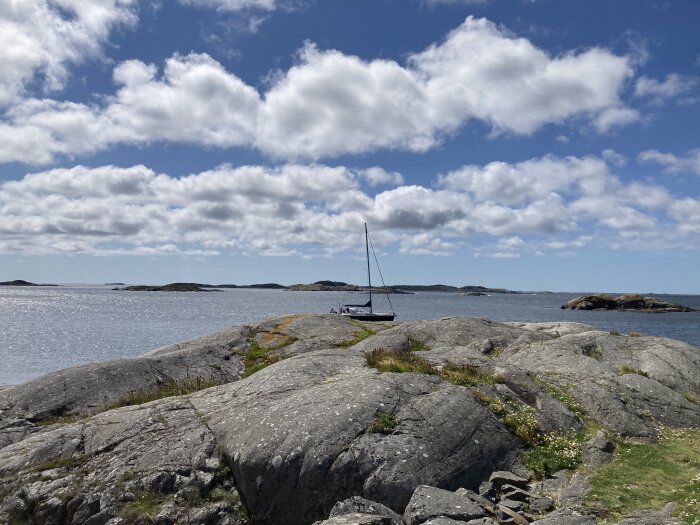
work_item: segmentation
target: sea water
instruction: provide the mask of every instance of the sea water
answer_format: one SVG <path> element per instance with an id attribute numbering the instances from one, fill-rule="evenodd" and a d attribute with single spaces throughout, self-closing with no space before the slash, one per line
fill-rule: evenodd
<path id="1" fill-rule="evenodd" d="M 62 286 L 58 287 L 0 287 L 0 384 L 17 384 L 59 369 L 86 363 L 135 356 L 171 343 L 211 333 L 230 326 L 262 320 L 271 316 L 298 313 L 326 313 L 340 304 L 365 302 L 367 296 L 345 292 L 293 292 L 285 290 L 232 289 L 219 292 L 139 292 L 113 291 L 109 286 Z M 561 305 L 581 293 L 547 293 L 491 294 L 487 296 L 465 296 L 442 292 L 421 292 L 389 296 L 398 320 L 430 319 L 451 316 L 481 317 L 499 321 L 572 321 L 591 324 L 603 330 L 624 333 L 635 332 L 678 339 L 700 347 L 700 312 L 655 314 L 635 312 L 568 311 L 560 309 Z M 663 295 L 661 299 L 700 309 L 700 296 Z M 384 295 L 375 298 L 375 309 L 385 311 L 391 309 Z"/>

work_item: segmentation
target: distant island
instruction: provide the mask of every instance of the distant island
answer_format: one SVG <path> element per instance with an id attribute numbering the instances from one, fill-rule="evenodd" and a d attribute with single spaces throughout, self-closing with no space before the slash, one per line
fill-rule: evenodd
<path id="1" fill-rule="evenodd" d="M 561 306 L 562 309 L 579 310 L 606 310 L 629 311 L 637 311 L 655 313 L 686 312 L 696 311 L 690 307 L 659 300 L 653 297 L 647 297 L 637 294 L 628 294 L 617 297 L 607 294 L 598 294 L 594 295 L 580 296 L 573 299 Z"/>
<path id="2" fill-rule="evenodd" d="M 39 284 L 33 283 L 23 280 L 14 280 L 12 281 L 8 281 L 0 282 L 0 286 L 31 286 L 35 287 L 44 286 L 55 287 L 59 285 L 53 284 Z"/>
<path id="3" fill-rule="evenodd" d="M 274 283 L 270 283 L 246 285 L 224 284 L 220 285 L 216 285 L 197 283 L 171 283 L 164 285 L 132 285 L 121 288 L 113 288 L 114 291 L 154 291 L 177 292 L 204 292 L 221 291 L 220 289 L 246 288 L 259 289 L 285 289 L 288 287 Z"/>
<path id="4" fill-rule="evenodd" d="M 214 291 L 218 289 L 269 289 L 299 291 L 326 291 L 359 292 L 367 291 L 368 287 L 355 285 L 340 281 L 322 280 L 307 284 L 295 284 L 287 286 L 276 283 L 265 283 L 245 285 L 227 284 L 181 283 L 174 283 L 163 285 L 133 285 L 112 288 L 116 291 L 139 291 L 194 292 Z M 485 295 L 489 293 L 515 294 L 520 292 L 500 288 L 489 288 L 481 286 L 468 285 L 461 287 L 439 284 L 433 285 L 404 285 L 378 286 L 371 289 L 377 293 L 409 294 L 419 291 L 433 291 L 455 293 L 463 295 Z M 123 286 L 122 282 L 113 284 Z"/>
<path id="5" fill-rule="evenodd" d="M 377 293 L 387 293 L 400 294 L 411 293 L 419 291 L 431 291 L 457 293 L 472 294 L 501 293 L 512 294 L 517 292 L 501 288 L 489 288 L 481 286 L 468 285 L 461 287 L 440 284 L 428 285 L 406 285 L 400 284 L 383 287 L 373 287 L 373 291 L 377 291 Z M 368 287 L 354 285 L 339 281 L 332 281 L 324 280 L 309 284 L 299 284 L 291 285 L 288 289 L 294 291 L 365 291 Z"/>

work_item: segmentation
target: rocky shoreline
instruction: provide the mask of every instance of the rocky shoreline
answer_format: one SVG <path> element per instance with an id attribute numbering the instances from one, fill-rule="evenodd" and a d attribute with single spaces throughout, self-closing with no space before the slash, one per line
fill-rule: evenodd
<path id="1" fill-rule="evenodd" d="M 650 336 L 626 336 L 575 323 L 499 323 L 471 317 L 365 325 L 336 315 L 277 317 L 158 349 L 137 358 L 104 362 L 64 370 L 0 391 L 0 523 L 154 524 L 394 524 L 592 524 L 604 521 L 627 525 L 692 523 L 700 463 L 700 349 L 682 342 Z M 670 445 L 683 462 L 676 469 L 660 499 L 638 498 L 636 506 L 617 504 L 606 495 L 647 489 L 642 466 L 616 485 L 600 486 L 616 478 L 603 469 L 621 469 L 629 451 L 644 446 L 644 454 L 664 454 Z"/>

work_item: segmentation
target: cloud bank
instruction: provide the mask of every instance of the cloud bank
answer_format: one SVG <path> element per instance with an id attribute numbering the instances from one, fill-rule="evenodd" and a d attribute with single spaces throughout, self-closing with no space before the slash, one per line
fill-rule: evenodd
<path id="1" fill-rule="evenodd" d="M 272 157 L 294 161 L 308 161 L 386 149 L 420 152 L 429 150 L 472 120 L 483 122 L 495 133 L 531 134 L 549 124 L 559 124 L 574 119 L 588 120 L 600 132 L 638 120 L 638 112 L 624 105 L 619 94 L 633 73 L 629 59 L 598 47 L 553 57 L 525 39 L 514 37 L 488 20 L 470 17 L 442 41 L 408 57 L 405 65 L 392 60 L 365 60 L 334 50 L 322 50 L 310 42 L 298 52 L 298 61 L 264 92 L 259 92 L 206 54 L 172 55 L 162 68 L 136 60 L 124 61 L 113 70 L 116 93 L 92 104 L 33 98 L 18 101 L 8 108 L 0 124 L 0 162 L 50 163 L 58 155 L 88 154 L 118 144 L 146 144 L 161 141 L 227 148 L 236 147 L 254 148 Z M 97 25 L 96 35 L 130 19 L 130 2 L 106 1 L 121 17 L 108 17 Z M 45 65 L 47 78 L 60 78 L 67 58 Z M 13 78 L 20 81 L 31 73 L 18 73 L 1 82 L 6 93 Z M 251 2 L 199 2 L 243 7 Z M 35 61 L 24 69 L 30 72 L 39 67 Z"/>
<path id="2" fill-rule="evenodd" d="M 0 185 L 0 253 L 67 253 L 157 255 L 179 253 L 209 255 L 231 251 L 263 255 L 300 254 L 322 256 L 345 250 L 355 250 L 362 222 L 369 221 L 378 243 L 404 253 L 446 255 L 463 249 L 479 256 L 506 257 L 580 250 L 593 244 L 609 248 L 690 249 L 700 248 L 700 199 L 675 197 L 664 187 L 636 182 L 624 184 L 614 173 L 615 166 L 601 157 L 563 157 L 547 156 L 516 163 L 494 162 L 484 165 L 468 165 L 437 177 L 431 187 L 404 184 L 400 175 L 377 167 L 359 171 L 342 166 L 286 164 L 274 168 L 261 166 L 225 166 L 180 178 L 158 173 L 144 166 L 55 169 L 35 173 Z M 369 188 L 379 188 L 373 196 Z"/>

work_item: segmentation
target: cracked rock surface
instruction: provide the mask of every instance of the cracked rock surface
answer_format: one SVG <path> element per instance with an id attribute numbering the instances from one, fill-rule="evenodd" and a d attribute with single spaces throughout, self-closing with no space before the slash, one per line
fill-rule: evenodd
<path id="1" fill-rule="evenodd" d="M 688 399 L 700 395 L 700 351 L 689 345 L 663 338 L 614 335 L 573 323 L 498 323 L 482 319 L 460 318 L 363 325 L 337 315 L 279 317 L 159 349 L 137 358 L 82 366 L 57 372 L 23 385 L 0 391 L 0 522 L 99 524 L 144 523 L 241 524 L 245 523 L 303 525 L 326 519 L 326 523 L 507 523 L 525 519 L 527 505 L 545 512 L 554 504 L 545 494 L 531 494 L 520 479 L 530 477 L 520 461 L 527 446 L 484 400 L 528 409 L 542 432 L 568 432 L 583 428 L 582 418 L 552 392 L 565 392 L 594 420 L 621 435 L 654 442 L 659 423 L 677 427 L 700 427 L 700 407 Z M 547 481 L 559 507 L 540 519 L 542 523 L 595 523 L 577 507 L 586 488 L 585 478 L 564 474 Z M 211 379 L 222 384 L 189 395 L 159 399 L 144 404 L 109 409 L 110 405 L 128 393 L 193 378 Z M 434 374 L 380 372 L 368 366 L 365 354 L 381 348 L 418 356 L 434 367 Z M 438 375 L 449 364 L 476 368 L 495 382 L 457 386 Z M 494 473 L 513 482 L 491 483 L 491 494 L 511 484 L 510 495 L 489 503 L 476 492 Z M 601 435 L 589 443 L 590 464 L 609 459 L 610 446 Z M 258 372 L 250 366 L 271 355 Z M 638 519 L 658 519 L 649 512 Z"/>

